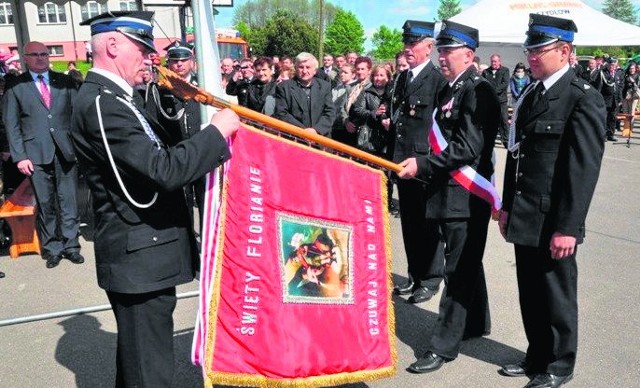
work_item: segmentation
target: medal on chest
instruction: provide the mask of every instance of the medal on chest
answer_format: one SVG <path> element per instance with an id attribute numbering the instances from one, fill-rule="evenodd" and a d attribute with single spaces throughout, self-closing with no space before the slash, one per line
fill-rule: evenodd
<path id="1" fill-rule="evenodd" d="M 451 117 L 452 113 L 451 112 L 453 105 L 454 102 L 454 98 L 450 98 L 452 99 L 450 100 L 439 109 L 441 110 L 440 117 L 442 119 L 447 118 L 447 119 Z"/>

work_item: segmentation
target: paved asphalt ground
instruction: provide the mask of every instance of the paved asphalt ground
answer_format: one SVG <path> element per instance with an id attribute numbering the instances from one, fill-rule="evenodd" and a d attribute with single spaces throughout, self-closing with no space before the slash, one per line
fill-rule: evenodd
<path id="1" fill-rule="evenodd" d="M 640 387 L 640 288 L 638 284 L 640 277 L 640 202 L 637 197 L 640 187 L 640 135 L 636 135 L 628 149 L 623 142 L 607 143 L 600 179 L 587 222 L 587 239 L 578 251 L 580 324 L 579 351 L 574 380 L 567 386 L 580 387 Z M 501 364 L 522 359 L 526 344 L 519 310 L 513 248 L 500 237 L 496 222 L 490 228 L 484 262 L 488 284 L 493 326 L 491 336 L 465 342 L 459 358 L 430 375 L 412 375 L 404 369 L 424 352 L 437 316 L 439 296 L 419 306 L 408 305 L 403 298 L 395 297 L 396 329 L 396 344 L 398 351 L 398 371 L 394 377 L 377 381 L 347 385 L 351 388 L 377 387 L 523 387 L 528 379 L 503 377 L 496 372 Z M 110 311 L 0 327 L 0 388 L 61 387 L 101 388 L 113 387 L 116 338 L 114 319 Z M 0 320 L 109 303 L 104 292 L 97 287 L 92 243 L 82 239 L 83 252 L 88 260 L 82 266 L 63 261 L 56 269 L 47 269 L 39 256 L 26 255 L 11 261 L 5 251 L 0 258 L 0 268 L 8 276 L 0 281 Z M 175 388 L 203 387 L 198 370 L 188 362 L 196 307 L 196 299 L 180 299 L 175 313 L 176 377 Z M 395 281 L 404 280 L 406 264 L 398 219 L 392 218 L 393 252 L 393 276 Z M 498 181 L 500 185 L 506 152 L 498 147 Z M 198 290 L 195 282 L 179 288 L 179 292 Z"/>

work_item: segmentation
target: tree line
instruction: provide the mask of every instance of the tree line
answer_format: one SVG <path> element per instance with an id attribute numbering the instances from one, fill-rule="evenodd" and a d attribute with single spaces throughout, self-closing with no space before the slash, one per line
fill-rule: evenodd
<path id="1" fill-rule="evenodd" d="M 233 23 L 250 45 L 254 56 L 294 56 L 303 51 L 311 52 L 320 58 L 325 53 L 337 54 L 351 52 L 364 53 L 365 33 L 363 26 L 355 14 L 324 0 L 251 0 L 236 8 L 233 18 Z M 400 29 L 382 25 L 373 33 L 371 56 L 378 59 L 390 59 L 403 48 Z M 638 11 L 629 0 L 604 0 L 602 12 L 616 19 L 633 24 L 638 24 Z M 596 55 L 604 52 L 621 57 L 632 57 L 640 52 L 640 47 L 591 47 L 578 49 L 578 55 Z M 451 18 L 462 11 L 460 0 L 440 0 L 437 12 L 438 20 Z"/>

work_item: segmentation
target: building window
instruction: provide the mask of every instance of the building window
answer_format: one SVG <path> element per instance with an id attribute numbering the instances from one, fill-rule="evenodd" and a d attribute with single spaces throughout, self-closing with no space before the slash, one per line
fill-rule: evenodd
<path id="1" fill-rule="evenodd" d="M 50 56 L 63 56 L 64 54 L 63 46 L 61 45 L 55 45 L 53 46 L 47 46 Z"/>
<path id="2" fill-rule="evenodd" d="M 38 6 L 38 10 L 39 22 L 45 24 L 51 24 L 66 23 L 66 14 L 64 6 L 59 6 L 51 2 L 48 2 L 41 6 Z"/>
<path id="3" fill-rule="evenodd" d="M 88 1 L 87 3 L 81 6 L 81 13 L 82 21 L 84 21 L 99 15 L 103 13 L 108 12 L 108 6 L 105 4 L 100 4 L 95 1 Z"/>
<path id="4" fill-rule="evenodd" d="M 11 25 L 15 22 L 13 20 L 12 10 L 11 6 L 9 2 L 0 2 L 0 25 Z"/>
<path id="5" fill-rule="evenodd" d="M 133 11 L 138 10 L 138 9 L 136 1 L 120 1 L 120 10 L 123 11 Z"/>

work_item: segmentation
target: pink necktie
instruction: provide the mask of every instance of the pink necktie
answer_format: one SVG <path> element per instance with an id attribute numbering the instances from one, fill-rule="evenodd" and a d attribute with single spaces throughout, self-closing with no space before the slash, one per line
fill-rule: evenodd
<path id="1" fill-rule="evenodd" d="M 49 109 L 51 105 L 51 96 L 50 91 L 48 87 L 42 74 L 41 73 L 38 77 L 38 78 L 40 82 L 40 91 L 44 102 L 46 107 Z"/>

